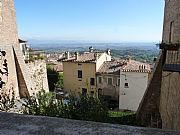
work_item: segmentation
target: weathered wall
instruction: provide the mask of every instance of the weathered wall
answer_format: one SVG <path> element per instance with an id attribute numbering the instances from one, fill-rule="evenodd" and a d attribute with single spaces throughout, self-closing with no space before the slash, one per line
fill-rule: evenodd
<path id="1" fill-rule="evenodd" d="M 162 121 L 162 125 L 164 128 L 180 130 L 180 74 L 178 73 L 167 72 L 163 72 L 163 78 L 161 92 L 160 110 Z"/>
<path id="2" fill-rule="evenodd" d="M 17 134 L 24 135 L 180 135 L 180 132 L 162 130 L 158 129 L 145 128 L 141 127 L 136 127 L 126 126 L 114 124 L 103 123 L 74 120 L 65 119 L 59 118 L 55 118 L 40 116 L 31 116 L 14 114 L 4 113 L 0 113 L 0 128 L 0 135 L 19 135 Z"/>
<path id="3" fill-rule="evenodd" d="M 47 77 L 47 73 L 46 62 L 43 60 L 38 60 L 33 62 L 27 63 L 27 67 L 28 66 L 30 70 L 30 74 L 32 81 L 32 88 L 35 93 L 36 93 L 42 90 L 45 90 L 45 92 L 49 92 L 48 81 Z"/>
<path id="4" fill-rule="evenodd" d="M 2 72 L 5 72 L 5 70 L 3 70 L 4 66 L 3 65 L 5 59 L 7 60 L 8 74 L 9 75 L 1 74 L 0 73 L 0 77 L 5 84 L 3 88 L 6 91 L 1 91 L 0 89 L 0 93 L 1 92 L 8 94 L 12 94 L 13 91 L 15 95 L 15 97 L 19 98 L 19 87 L 17 78 L 17 74 L 16 70 L 13 69 L 16 69 L 15 60 L 14 56 L 13 47 L 8 45 L 9 46 L 0 46 L 1 50 L 5 51 L 6 52 L 6 56 L 5 57 L 1 57 L 0 61 L 1 65 L 0 63 L 0 68 Z"/>
<path id="5" fill-rule="evenodd" d="M 97 90 L 100 89 L 102 89 L 102 95 L 106 96 L 110 96 L 112 98 L 110 99 L 117 100 L 118 102 L 119 98 L 118 100 L 119 96 L 119 91 L 118 80 L 120 77 L 120 75 L 108 74 L 99 74 L 101 75 L 97 75 Z M 108 85 L 107 79 L 109 78 L 112 78 L 112 83 L 113 83 L 112 85 Z M 98 78 L 101 77 L 102 77 L 102 83 L 99 83 Z"/>
<path id="6" fill-rule="evenodd" d="M 179 42 L 180 40 L 180 35 L 179 37 L 180 33 L 180 1 L 178 0 L 165 0 L 165 5 L 164 18 L 163 35 L 163 41 L 164 43 L 175 42 Z M 172 22 L 172 27 L 170 26 L 171 24 Z M 171 42 L 170 40 L 171 38 Z"/>
<path id="7" fill-rule="evenodd" d="M 16 18 L 14 4 L 14 0 L 0 0 L 0 45 L 17 45 L 18 41 L 17 31 L 16 24 Z"/>
<path id="8" fill-rule="evenodd" d="M 33 94 L 32 86 L 28 68 L 25 64 L 22 52 L 21 52 L 19 43 L 18 42 L 18 36 L 16 24 L 16 18 L 14 4 L 14 0 L 0 0 L 0 45 L 3 49 L 3 47 L 9 46 L 9 47 L 6 53 L 9 55 L 8 60 L 7 62 L 11 69 L 9 69 L 9 72 L 12 70 L 13 73 L 9 73 L 9 78 L 8 80 L 13 80 L 10 82 L 17 85 L 13 86 L 16 88 L 18 87 L 18 90 L 14 90 L 17 91 L 14 93 L 19 93 L 20 98 L 21 97 L 26 97 Z M 8 89 L 11 88 L 11 87 L 12 86 L 7 84 L 6 86 Z M 10 78 L 12 75 L 14 79 L 14 75 L 17 79 L 18 80 L 13 79 Z M 18 97 L 18 94 L 16 94 L 17 95 Z"/>
<path id="9" fill-rule="evenodd" d="M 86 88 L 89 94 L 90 94 L 92 90 L 95 94 L 96 92 L 96 64 L 94 63 L 79 63 L 79 64 L 75 62 L 63 62 L 63 66 L 64 82 L 64 87 L 65 91 L 70 92 L 73 94 L 79 95 L 82 92 L 82 88 Z M 90 78 L 95 78 L 95 85 L 93 86 L 90 85 Z M 82 70 L 82 78 L 78 78 L 78 70 Z"/>
<path id="10" fill-rule="evenodd" d="M 163 71 L 162 76 L 161 94 L 160 103 L 160 111 L 162 120 L 162 124 L 163 128 L 166 128 L 180 130 L 180 73 L 176 72 L 167 72 Z M 163 42 L 166 43 L 180 43 L 180 0 L 166 0 L 165 13 L 164 23 L 163 36 Z M 165 64 L 180 64 L 180 50 L 178 51 L 167 51 L 167 55 Z"/>

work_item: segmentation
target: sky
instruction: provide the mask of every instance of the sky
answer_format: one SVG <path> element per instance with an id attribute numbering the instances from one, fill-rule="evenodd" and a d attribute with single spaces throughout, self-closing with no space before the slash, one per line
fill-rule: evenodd
<path id="1" fill-rule="evenodd" d="M 95 41 L 136 42 L 156 42 L 161 41 L 162 33 L 164 9 L 164 0 L 15 0 L 16 13 L 17 17 L 18 31 L 21 38 L 29 39 L 54 40 L 82 40 Z"/>

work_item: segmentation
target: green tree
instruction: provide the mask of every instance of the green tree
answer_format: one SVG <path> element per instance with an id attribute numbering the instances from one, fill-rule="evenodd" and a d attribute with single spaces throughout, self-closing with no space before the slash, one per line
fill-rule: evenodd
<path id="1" fill-rule="evenodd" d="M 50 91 L 54 91 L 56 85 L 59 80 L 59 76 L 58 72 L 57 72 L 54 70 L 49 66 L 47 66 L 47 70 L 48 82 Z"/>
<path id="2" fill-rule="evenodd" d="M 63 73 L 61 72 L 59 73 L 58 74 L 58 80 L 56 84 L 56 86 L 63 89 L 64 87 L 63 77 Z"/>

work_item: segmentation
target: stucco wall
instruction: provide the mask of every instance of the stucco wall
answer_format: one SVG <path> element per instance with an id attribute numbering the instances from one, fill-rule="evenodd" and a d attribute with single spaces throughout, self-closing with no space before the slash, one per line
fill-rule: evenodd
<path id="1" fill-rule="evenodd" d="M 141 101 L 147 87 L 148 81 L 148 73 L 134 72 L 121 72 L 120 75 L 120 82 L 119 105 L 119 109 L 126 110 L 138 111 L 137 110 L 139 105 Z M 125 83 L 128 83 L 129 86 L 127 87 L 125 87 Z"/>
<path id="2" fill-rule="evenodd" d="M 96 71 L 98 71 L 98 70 L 105 61 L 111 61 L 111 55 L 106 54 L 108 53 L 103 53 L 99 59 L 97 60 L 96 65 Z"/>
<path id="3" fill-rule="evenodd" d="M 80 64 L 73 62 L 63 62 L 63 66 L 64 82 L 64 90 L 73 94 L 80 95 L 78 94 L 82 92 L 82 88 L 86 88 L 89 94 L 90 94 L 91 91 L 95 91 L 93 92 L 96 93 L 96 64 L 94 63 L 78 63 Z M 95 85 L 93 86 L 90 85 L 90 78 L 95 78 Z M 78 70 L 82 70 L 82 78 L 78 78 Z"/>

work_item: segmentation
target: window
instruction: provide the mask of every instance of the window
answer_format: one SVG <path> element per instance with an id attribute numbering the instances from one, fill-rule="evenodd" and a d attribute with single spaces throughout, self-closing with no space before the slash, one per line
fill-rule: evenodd
<path id="1" fill-rule="evenodd" d="M 127 88 L 129 88 L 129 84 L 127 83 L 125 83 L 124 87 Z"/>
<path id="2" fill-rule="evenodd" d="M 82 78 L 82 70 L 78 70 L 78 78 Z"/>
<path id="3" fill-rule="evenodd" d="M 94 94 L 94 91 L 91 91 L 91 95 L 93 98 Z"/>
<path id="4" fill-rule="evenodd" d="M 117 86 L 120 86 L 120 78 L 118 78 L 117 81 Z"/>
<path id="5" fill-rule="evenodd" d="M 169 42 L 170 44 L 173 40 L 174 27 L 174 22 L 173 20 L 170 24 L 170 29 L 169 38 Z"/>
<path id="6" fill-rule="evenodd" d="M 95 78 L 90 78 L 90 85 L 95 85 Z"/>
<path id="7" fill-rule="evenodd" d="M 102 77 L 98 77 L 98 83 L 101 84 L 102 82 Z"/>
<path id="8" fill-rule="evenodd" d="M 98 90 L 98 96 L 99 98 L 102 94 L 102 89 L 100 87 Z"/>
<path id="9" fill-rule="evenodd" d="M 82 88 L 82 95 L 85 96 L 87 95 L 87 89 L 86 88 Z"/>
<path id="10" fill-rule="evenodd" d="M 112 85 L 112 78 L 109 78 L 107 79 L 108 83 L 107 81 L 108 85 Z"/>

